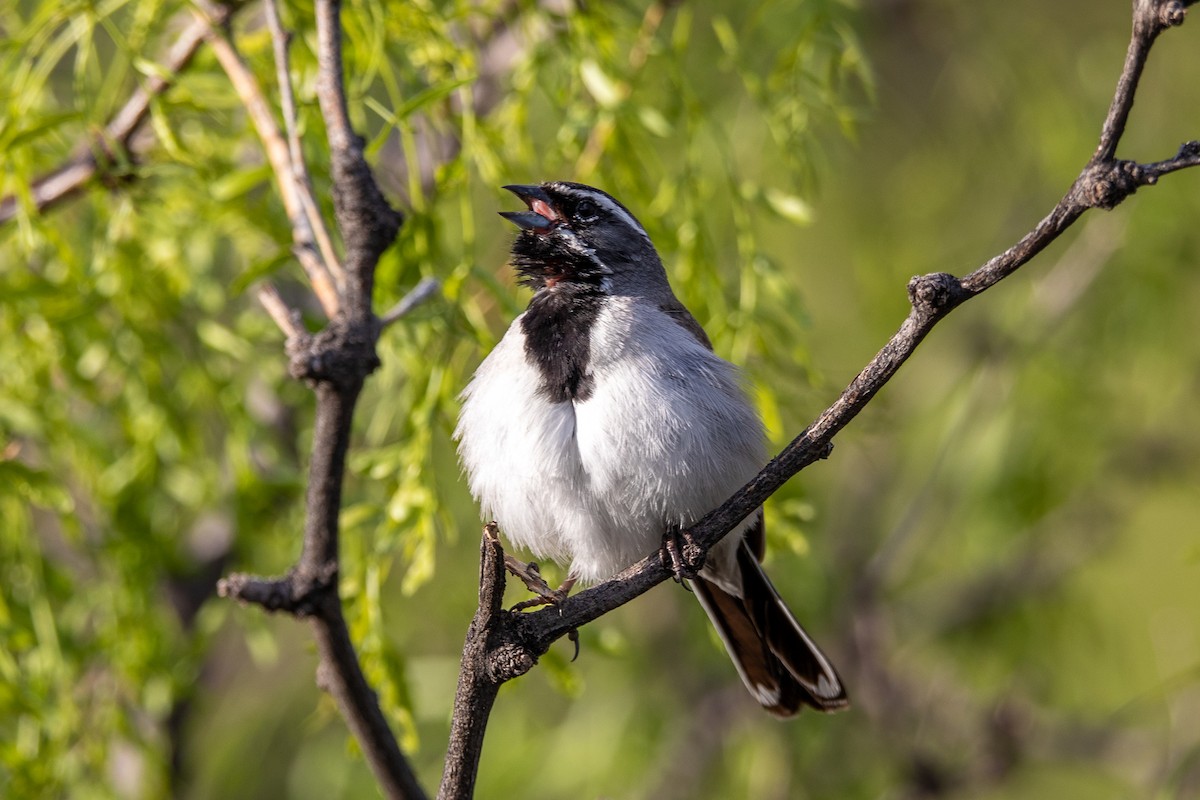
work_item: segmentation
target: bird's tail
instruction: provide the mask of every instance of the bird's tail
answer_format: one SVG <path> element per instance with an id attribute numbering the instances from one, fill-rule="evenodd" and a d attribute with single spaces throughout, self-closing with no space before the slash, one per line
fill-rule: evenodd
<path id="1" fill-rule="evenodd" d="M 849 702 L 840 679 L 831 663 L 796 620 L 762 569 L 747 543 L 739 543 L 736 564 L 741 577 L 742 597 L 737 596 L 701 576 L 693 582 L 696 595 L 718 631 L 747 688 L 767 711 L 779 717 L 793 717 L 804 704 L 823 712 L 833 712 L 847 707 Z"/>

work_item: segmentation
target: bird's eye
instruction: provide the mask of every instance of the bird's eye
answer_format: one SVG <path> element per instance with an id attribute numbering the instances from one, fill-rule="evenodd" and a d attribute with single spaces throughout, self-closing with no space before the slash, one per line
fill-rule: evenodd
<path id="1" fill-rule="evenodd" d="M 590 200 L 584 199 L 577 204 L 575 211 L 575 216 L 577 220 L 584 222 L 589 222 L 595 220 L 599 215 L 599 210 L 596 204 Z"/>

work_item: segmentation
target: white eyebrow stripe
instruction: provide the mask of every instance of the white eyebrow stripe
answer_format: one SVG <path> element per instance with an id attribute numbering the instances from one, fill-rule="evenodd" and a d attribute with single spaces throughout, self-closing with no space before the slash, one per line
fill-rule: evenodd
<path id="1" fill-rule="evenodd" d="M 598 191 L 594 192 L 581 190 L 575 187 L 558 184 L 554 184 L 554 188 L 566 195 L 581 199 L 586 198 L 596 203 L 610 213 L 626 222 L 632 228 L 637 231 L 649 241 L 648 234 L 639 222 L 624 208 L 609 196 Z"/>

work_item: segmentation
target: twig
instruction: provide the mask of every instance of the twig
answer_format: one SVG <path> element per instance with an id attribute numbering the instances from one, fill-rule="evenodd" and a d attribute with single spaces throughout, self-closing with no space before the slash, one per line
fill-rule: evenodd
<path id="1" fill-rule="evenodd" d="M 385 328 L 399 320 L 440 291 L 441 285 L 437 279 L 427 277 L 422 279 L 418 284 L 386 312 L 380 319 L 380 328 Z"/>
<path id="2" fill-rule="evenodd" d="M 323 261 L 338 284 L 344 284 L 344 273 L 333 247 L 330 235 L 316 202 L 305 160 L 300 136 L 293 88 L 291 80 L 289 50 L 292 35 L 282 27 L 276 0 L 265 0 L 264 5 L 269 29 L 271 33 L 285 131 L 289 149 L 294 184 L 303 213 L 309 224 L 309 231 L 317 246 Z"/>
<path id="3" fill-rule="evenodd" d="M 276 324 L 289 339 L 299 337 L 302 331 L 297 321 L 298 312 L 290 308 L 283 299 L 273 284 L 265 283 L 258 289 L 257 296 L 260 302 Z"/>
<path id="4" fill-rule="evenodd" d="M 1181 25 L 1185 19 L 1185 8 L 1196 0 L 1133 0 L 1133 31 L 1127 51 L 1125 62 L 1109 111 L 1104 122 L 1098 146 L 1089 164 L 1113 160 L 1118 143 L 1124 132 L 1133 103 L 1133 96 L 1142 73 L 1151 47 L 1158 35 L 1169 27 Z"/>
<path id="5" fill-rule="evenodd" d="M 295 253 L 309 279 L 313 291 L 326 315 L 332 320 L 340 309 L 340 298 L 327 265 L 322 260 L 314 244 L 313 231 L 300 198 L 302 192 L 294 176 L 291 154 L 258 81 L 229 41 L 216 27 L 210 26 L 206 32 L 205 37 L 247 111 L 264 148 L 265 153 L 274 173 L 292 230 Z M 208 12 L 205 3 L 196 13 L 200 19 Z"/>
<path id="6" fill-rule="evenodd" d="M 700 567 L 708 550 L 798 472 L 831 453 L 833 438 L 877 395 L 937 323 L 967 300 L 987 290 L 1029 261 L 1090 208 L 1113 208 L 1142 186 L 1154 184 L 1161 175 L 1200 164 L 1200 143 L 1188 142 L 1172 159 L 1143 165 L 1113 158 L 1132 104 L 1138 81 L 1152 43 L 1165 28 L 1181 23 L 1184 4 L 1178 0 L 1136 0 L 1130 48 L 1101 137 L 1101 144 L 1064 197 L 1038 225 L 1019 242 L 961 279 L 942 272 L 915 277 L 907 284 L 911 310 L 897 332 L 826 410 L 740 491 L 683 533 L 685 557 Z M 649 590 L 672 576 L 656 552 L 606 581 L 563 600 L 554 607 L 519 615 L 503 611 L 490 615 L 491 628 L 471 627 L 465 650 L 486 646 L 493 655 L 505 654 L 503 670 L 481 657 L 464 658 L 463 669 L 487 669 L 474 676 L 460 676 L 460 684 L 484 680 L 500 683 L 522 674 L 524 665 L 535 663 L 554 641 Z M 488 721 L 467 704 L 456 704 L 450 752 L 455 758 L 475 760 L 446 764 L 446 775 L 478 768 L 478 753 L 456 740 L 475 741 Z M 480 607 L 496 602 L 494 597 L 482 591 Z M 444 779 L 442 798 L 469 796 L 447 793 Z"/>
<path id="7" fill-rule="evenodd" d="M 76 194 L 113 160 L 113 156 L 120 151 L 129 151 L 134 137 L 147 117 L 152 100 L 172 85 L 172 79 L 185 69 L 205 40 L 210 24 L 221 25 L 227 22 L 234 10 L 231 6 L 213 5 L 208 20 L 193 20 L 172 44 L 161 64 L 161 69 L 148 76 L 107 124 L 100 136 L 90 137 L 76 149 L 76 154 L 66 163 L 31 184 L 30 193 L 32 204 L 39 211 L 47 210 Z M 16 196 L 0 198 L 0 225 L 12 219 L 18 214 L 19 202 Z M 134 151 L 131 156 L 140 155 Z"/>
<path id="8" fill-rule="evenodd" d="M 274 57 L 281 102 L 281 107 L 294 175 L 306 180 L 307 172 L 298 130 L 297 114 L 290 72 L 289 50 L 291 39 L 291 33 L 283 28 L 280 18 L 276 0 L 264 0 L 265 14 L 272 37 Z"/>

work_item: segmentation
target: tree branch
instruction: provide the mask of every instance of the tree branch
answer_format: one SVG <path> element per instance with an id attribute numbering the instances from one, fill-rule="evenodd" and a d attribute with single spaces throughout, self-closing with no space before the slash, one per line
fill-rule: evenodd
<path id="1" fill-rule="evenodd" d="M 432 278 L 424 278 L 411 290 L 391 307 L 380 319 L 380 326 L 385 328 L 398 321 L 439 292 L 442 284 L 437 280 Z"/>
<path id="2" fill-rule="evenodd" d="M 709 549 L 801 470 L 832 453 L 833 438 L 878 394 L 938 322 L 958 306 L 1012 274 L 1052 242 L 1090 208 L 1113 208 L 1142 186 L 1154 184 L 1162 175 L 1200 164 L 1200 142 L 1185 143 L 1174 158 L 1143 165 L 1114 158 L 1150 48 L 1163 29 L 1181 24 L 1186 3 L 1175 0 L 1134 0 L 1133 29 L 1128 54 L 1101 135 L 1099 146 L 1067 193 L 1037 225 L 1017 243 L 961 279 L 944 272 L 913 277 L 907 287 L 911 310 L 899 329 L 829 407 L 743 488 L 684 533 L 684 558 L 699 569 Z M 469 797 L 490 701 L 495 689 L 480 689 L 478 683 L 498 685 L 529 670 L 554 641 L 640 595 L 672 575 L 656 552 L 606 581 L 570 597 L 555 606 L 524 614 L 494 609 L 503 588 L 503 572 L 481 583 L 480 610 L 468 632 L 451 737 L 440 799 Z M 484 549 L 485 576 L 498 570 L 499 549 L 485 534 Z"/>
<path id="3" fill-rule="evenodd" d="M 300 336 L 303 331 L 299 318 L 298 312 L 290 308 L 283 299 L 273 284 L 265 282 L 258 290 L 257 295 L 260 302 L 279 328 L 289 339 Z"/>
<path id="4" fill-rule="evenodd" d="M 371 305 L 375 265 L 383 251 L 393 242 L 404 218 L 386 202 L 364 157 L 364 139 L 354 132 L 350 122 L 343 77 L 341 49 L 340 0 L 318 0 L 315 8 L 318 46 L 318 78 L 317 97 L 325 123 L 330 150 L 335 214 L 345 247 L 347 315 L 361 323 L 372 318 Z"/>
<path id="5" fill-rule="evenodd" d="M 296 169 L 288 143 L 281 132 L 272 110 L 256 78 L 229 40 L 215 27 L 210 27 L 206 33 L 206 39 L 246 109 L 262 144 L 276 180 L 292 230 L 295 253 L 326 316 L 332 318 L 337 315 L 341 302 L 330 268 L 315 245 L 315 234 L 303 199 L 308 187 L 296 179 Z M 211 15 L 211 7 L 205 3 L 197 16 Z M 315 207 L 315 201 L 310 198 L 307 205 Z"/>
<path id="6" fill-rule="evenodd" d="M 76 148 L 76 153 L 68 162 L 32 182 L 28 197 L 36 210 L 45 211 L 72 197 L 100 173 L 109 167 L 123 153 L 135 158 L 139 154 L 131 143 L 148 115 L 152 100 L 167 90 L 173 82 L 164 75 L 176 76 L 186 68 L 207 37 L 210 24 L 223 26 L 235 11 L 230 5 L 213 5 L 208 20 L 194 19 L 180 34 L 171 46 L 161 64 L 162 70 L 148 76 L 107 124 L 100 135 L 88 138 Z M 16 217 L 20 207 L 20 199 L 14 195 L 0 199 L 0 225 Z"/>
<path id="7" fill-rule="evenodd" d="M 291 164 L 291 178 L 308 227 L 296 233 L 305 235 L 306 241 L 315 241 L 322 260 L 337 283 L 344 284 L 345 276 L 333 246 L 331 238 L 316 202 L 301 143 L 293 88 L 291 80 L 289 51 L 291 34 L 282 27 L 276 0 L 264 0 L 265 14 L 272 37 L 274 58 L 280 94 L 280 101 Z"/>
<path id="8" fill-rule="evenodd" d="M 346 250 L 341 300 L 328 327 L 313 336 L 301 331 L 287 339 L 291 375 L 312 385 L 316 395 L 316 413 L 306 506 L 304 540 L 299 560 L 283 578 L 268 579 L 235 574 L 220 583 L 221 594 L 310 619 L 319 652 L 318 684 L 331 694 L 385 794 L 391 798 L 425 798 L 425 794 L 385 720 L 378 699 L 364 677 L 346 625 L 339 594 L 339 521 L 343 480 L 355 406 L 366 377 L 379 365 L 375 347 L 382 325 L 373 313 L 371 292 L 378 259 L 395 238 L 403 218 L 386 203 L 363 156 L 362 140 L 350 127 L 342 78 L 340 4 L 335 0 L 318 0 L 316 6 L 319 77 L 318 98 L 328 133 L 331 150 L 335 215 Z M 307 213 L 296 201 L 308 189 L 294 157 L 300 150 L 291 126 L 288 143 L 283 139 L 255 84 L 227 42 L 218 55 L 246 103 L 267 149 L 296 232 L 304 229 Z M 279 55 L 282 26 L 272 21 L 282 93 L 287 96 L 286 58 Z M 284 114 L 288 126 L 295 109 Z"/>
<path id="9" fill-rule="evenodd" d="M 493 521 L 484 528 L 481 546 L 479 605 L 468 630 L 461 663 L 452 719 L 452 728 L 442 781 L 438 795 L 439 800 L 473 797 L 486 726 L 499 688 L 505 680 L 528 671 L 535 661 L 526 651 L 505 647 L 493 635 L 520 618 L 505 614 L 502 608 L 505 580 L 504 554 L 499 541 L 497 525 Z"/>

